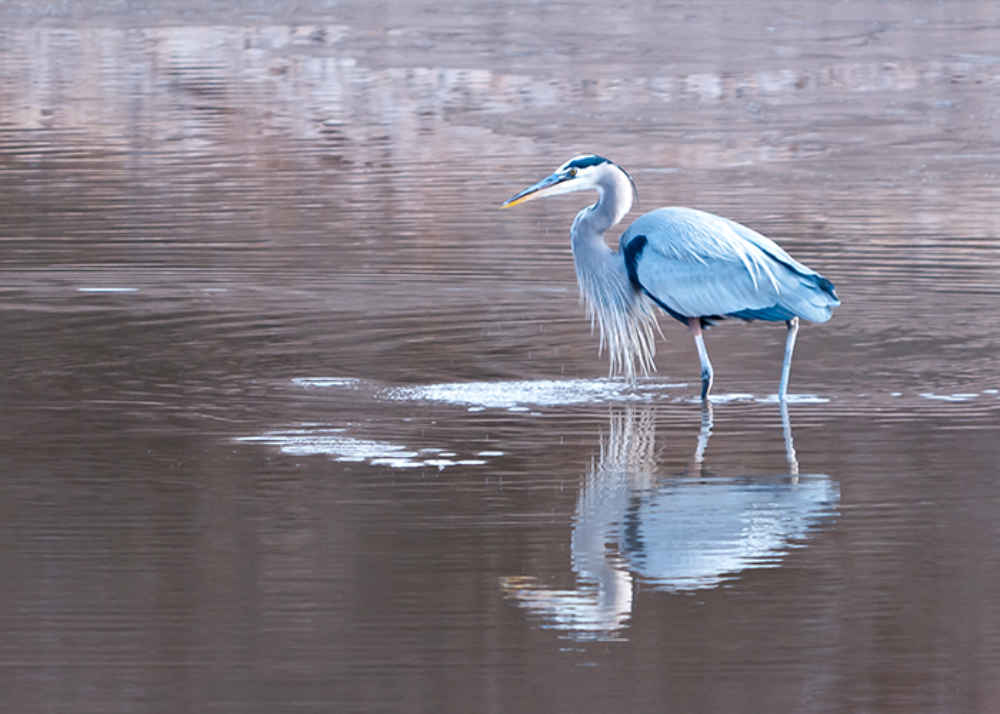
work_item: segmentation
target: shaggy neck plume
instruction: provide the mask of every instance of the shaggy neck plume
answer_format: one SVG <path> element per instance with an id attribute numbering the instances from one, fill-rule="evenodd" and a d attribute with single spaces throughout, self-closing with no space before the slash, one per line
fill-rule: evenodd
<path id="1" fill-rule="evenodd" d="M 610 360 L 609 375 L 623 374 L 631 380 L 654 371 L 655 336 L 659 329 L 651 304 L 630 282 L 622 255 L 609 249 L 604 239 L 604 232 L 621 220 L 632 206 L 632 186 L 626 175 L 610 164 L 597 189 L 600 195 L 598 202 L 580 211 L 571 230 L 573 255 L 580 291 L 593 327 L 596 323 L 600 333 L 601 352 L 607 347 Z"/>

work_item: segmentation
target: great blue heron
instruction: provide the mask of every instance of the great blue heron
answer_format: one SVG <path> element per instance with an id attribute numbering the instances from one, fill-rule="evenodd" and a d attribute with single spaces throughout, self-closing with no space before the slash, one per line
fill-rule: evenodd
<path id="1" fill-rule="evenodd" d="M 772 240 L 732 220 L 694 209 L 678 207 L 661 208 L 641 215 L 621 236 L 618 251 L 611 251 L 602 235 L 629 212 L 637 189 L 629 173 L 606 158 L 587 154 L 570 159 L 549 176 L 513 196 L 501 206 L 508 207 L 538 198 L 587 189 L 597 190 L 598 201 L 578 212 L 571 229 L 572 248 L 578 281 L 591 321 L 600 327 L 601 349 L 608 347 L 611 373 L 623 372 L 631 378 L 654 369 L 655 333 L 660 331 L 650 300 L 691 329 L 701 363 L 702 399 L 707 401 L 714 375 L 701 332 L 714 322 L 731 316 L 744 320 L 784 321 L 788 328 L 778 396 L 786 400 L 791 360 L 800 318 L 824 323 L 840 303 L 831 281 L 794 259 Z"/>

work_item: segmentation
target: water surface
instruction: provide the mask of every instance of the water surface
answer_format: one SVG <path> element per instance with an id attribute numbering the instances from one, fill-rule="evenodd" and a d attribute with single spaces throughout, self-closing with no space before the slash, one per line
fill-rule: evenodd
<path id="1" fill-rule="evenodd" d="M 991 4 L 704 2 L 699 6 L 473 3 L 458 14 L 435 5 L 302 2 L 253 10 L 172 2 L 142 11 L 107 2 L 72 9 L 17 1 L 0 7 L 0 302 L 4 317 L 0 567 L 0 690 L 10 711 L 505 711 L 988 712 L 1000 709 L 1000 549 L 998 304 L 999 21 Z M 750 224 L 835 281 L 844 303 L 830 323 L 801 330 L 787 411 L 774 401 L 784 333 L 781 326 L 722 324 L 707 336 L 718 382 L 711 412 L 699 406 L 697 356 L 683 329 L 664 317 L 655 376 L 633 385 L 609 379 L 577 297 L 567 233 L 581 195 L 497 211 L 500 202 L 582 150 L 610 156 L 634 175 L 643 211 L 665 204 L 694 205 Z"/>

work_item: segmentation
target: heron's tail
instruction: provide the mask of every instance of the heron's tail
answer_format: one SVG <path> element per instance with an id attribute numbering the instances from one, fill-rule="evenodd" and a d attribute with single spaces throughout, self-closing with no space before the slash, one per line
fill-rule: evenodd
<path id="1" fill-rule="evenodd" d="M 827 322 L 831 317 L 834 309 L 841 304 L 833 283 L 818 273 L 807 275 L 796 274 L 799 284 L 806 289 L 800 289 L 793 292 L 794 298 L 788 306 L 798 316 L 813 322 Z"/>

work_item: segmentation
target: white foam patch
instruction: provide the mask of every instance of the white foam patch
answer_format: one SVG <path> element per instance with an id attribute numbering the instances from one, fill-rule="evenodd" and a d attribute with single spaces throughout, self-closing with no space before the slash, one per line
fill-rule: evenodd
<path id="1" fill-rule="evenodd" d="M 388 456 L 395 458 L 408 458 L 419 455 L 402 445 L 372 440 L 359 439 L 345 435 L 344 429 L 326 427 L 280 430 L 272 431 L 259 436 L 237 438 L 243 442 L 255 442 L 278 446 L 283 453 L 295 455 L 305 455 L 326 454 L 346 459 L 360 461 Z"/>
<path id="2" fill-rule="evenodd" d="M 927 392 L 919 394 L 919 396 L 926 399 L 953 402 L 960 402 L 969 401 L 978 397 L 979 393 L 959 393 L 947 395 L 941 395 L 934 393 Z"/>
<path id="3" fill-rule="evenodd" d="M 395 400 L 414 401 L 418 400 L 433 401 L 465 406 L 477 411 L 487 408 L 505 409 L 516 412 L 528 411 L 531 407 L 597 403 L 620 401 L 649 401 L 660 397 L 663 391 L 688 386 L 684 384 L 671 384 L 640 380 L 635 386 L 626 380 L 598 379 L 594 380 L 548 380 L 451 383 L 387 389 L 381 393 L 382 397 Z"/>
<path id="4" fill-rule="evenodd" d="M 813 394 L 787 394 L 785 401 L 790 404 L 811 404 L 828 403 L 831 399 Z M 779 399 L 777 393 L 764 398 L 755 398 L 755 401 L 763 403 L 778 403 Z"/>
<path id="5" fill-rule="evenodd" d="M 481 458 L 457 459 L 458 453 L 439 448 L 429 447 L 416 450 L 391 442 L 355 438 L 344 433 L 345 429 L 321 425 L 309 424 L 295 428 L 271 431 L 258 436 L 240 437 L 235 441 L 250 443 L 258 443 L 278 447 L 283 453 L 296 456 L 325 455 L 339 462 L 367 463 L 374 466 L 386 466 L 392 468 L 432 467 L 442 470 L 447 467 L 459 465 L 485 465 L 487 461 Z"/>
<path id="6" fill-rule="evenodd" d="M 383 466 L 388 466 L 394 468 L 416 468 L 426 465 L 418 461 L 414 461 L 404 457 L 395 458 L 385 457 L 379 457 L 370 460 L 370 465 Z"/>
<path id="7" fill-rule="evenodd" d="M 709 401 L 713 404 L 720 404 L 748 402 L 775 404 L 779 403 L 778 395 L 774 394 L 767 396 L 759 396 L 749 393 L 729 393 L 727 394 L 709 394 Z M 789 404 L 811 404 L 828 403 L 831 399 L 813 394 L 787 394 L 785 401 Z M 696 396 L 683 400 L 689 403 L 701 403 L 701 398 Z"/>
<path id="8" fill-rule="evenodd" d="M 728 394 L 709 394 L 709 400 L 714 404 L 737 402 L 748 402 L 756 399 L 755 395 L 748 393 L 730 393 Z M 690 401 L 699 402 L 702 400 L 697 397 Z"/>
<path id="9" fill-rule="evenodd" d="M 291 380 L 294 385 L 310 388 L 353 387 L 359 383 L 359 379 L 347 377 L 298 377 Z"/>
<path id="10" fill-rule="evenodd" d="M 426 465 L 438 467 L 440 469 L 450 466 L 456 465 L 457 462 L 450 459 L 428 459 L 424 462 Z"/>

